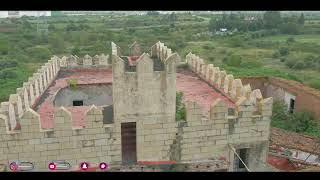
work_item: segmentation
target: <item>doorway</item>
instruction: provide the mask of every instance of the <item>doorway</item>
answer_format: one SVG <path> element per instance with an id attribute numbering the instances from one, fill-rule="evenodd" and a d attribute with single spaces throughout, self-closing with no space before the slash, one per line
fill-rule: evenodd
<path id="1" fill-rule="evenodd" d="M 121 126 L 121 140 L 122 158 L 122 163 L 125 165 L 132 164 L 136 164 L 137 160 L 137 156 L 136 139 L 136 123 L 134 122 L 131 122 L 127 123 L 122 123 Z"/>

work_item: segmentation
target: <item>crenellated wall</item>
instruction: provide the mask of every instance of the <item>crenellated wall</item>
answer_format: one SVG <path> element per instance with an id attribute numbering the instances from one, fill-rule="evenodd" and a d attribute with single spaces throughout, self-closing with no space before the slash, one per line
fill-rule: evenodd
<path id="1" fill-rule="evenodd" d="M 85 56 L 81 58 L 75 55 L 71 55 L 67 57 L 65 56 L 63 56 L 60 60 L 60 67 L 68 69 L 81 68 L 91 68 L 104 67 L 108 67 L 109 65 L 108 58 L 109 60 L 109 55 L 106 55 L 102 54 L 100 55 L 96 55 L 92 57 L 88 55 L 85 55 Z"/>
<path id="2" fill-rule="evenodd" d="M 268 150 L 268 144 L 270 133 L 270 124 L 272 112 L 272 98 L 263 99 L 260 90 L 256 89 L 252 91 L 250 85 L 243 85 L 240 79 L 234 79 L 233 75 L 228 74 L 212 64 L 205 64 L 203 60 L 190 52 L 186 57 L 186 61 L 192 71 L 194 71 L 198 76 L 224 95 L 234 101 L 236 106 L 235 109 L 229 108 L 218 98 L 212 103 L 209 114 L 209 118 L 202 115 L 200 107 L 196 102 L 186 102 L 186 116 L 187 126 L 183 128 L 182 151 L 182 160 L 205 159 L 215 156 L 217 158 L 222 157 L 226 157 L 229 162 L 233 162 L 235 159 L 233 151 L 231 151 L 229 145 L 233 146 L 237 149 L 244 148 L 249 148 L 248 166 L 253 169 L 257 168 L 262 162 L 266 162 L 266 158 Z M 232 163 L 229 170 L 237 170 Z"/>
<path id="3" fill-rule="evenodd" d="M 117 124 L 103 125 L 103 115 L 101 109 L 93 105 L 85 114 L 85 128 L 79 127 L 72 127 L 72 115 L 66 108 L 62 107 L 56 110 L 54 114 L 54 128 L 49 130 L 41 130 L 41 123 L 39 114 L 30 108 L 21 116 L 21 129 L 15 132 L 15 134 L 6 134 L 6 125 L 4 121 L 0 121 L 0 133 L 2 138 L 0 140 L 0 164 L 6 164 L 11 161 L 32 162 L 35 166 L 35 170 L 47 170 L 48 164 L 49 163 L 56 160 L 65 160 L 74 166 L 84 161 L 90 162 L 92 164 L 97 164 L 102 161 L 115 163 L 119 163 L 121 159 L 120 156 L 120 127 L 117 127 Z"/>
<path id="4" fill-rule="evenodd" d="M 29 77 L 27 82 L 24 82 L 22 88 L 17 88 L 16 93 L 9 96 L 9 102 L 1 102 L 0 112 L 1 116 L 8 118 L 7 125 L 7 133 L 14 133 L 15 129 L 19 129 L 20 127 L 19 123 L 22 115 L 29 108 L 33 108 L 39 99 L 45 91 L 51 84 L 55 79 L 59 72 L 60 68 L 65 68 L 69 69 L 82 67 L 86 68 L 95 67 L 104 67 L 109 65 L 108 61 L 109 55 L 106 56 L 103 54 L 97 55 L 92 58 L 88 55 L 85 55 L 82 59 L 72 55 L 68 57 L 64 56 L 60 58 L 56 56 L 54 56 L 46 63 L 34 73 L 32 77 Z M 84 62 L 83 64 L 79 64 L 80 60 Z"/>
<path id="5" fill-rule="evenodd" d="M 35 73 L 34 73 L 32 77 L 29 77 L 28 81 L 24 82 L 22 87 L 16 89 L 16 94 L 11 94 L 8 102 L 2 102 L 1 105 L 0 112 L 1 116 L 8 120 L 6 122 L 6 132 L 10 134 L 11 133 L 15 133 L 15 130 L 19 130 L 22 116 L 28 109 L 33 107 L 43 93 L 50 85 L 56 77 L 60 69 L 59 63 L 59 59 L 57 56 L 53 56 L 50 60 Z"/>

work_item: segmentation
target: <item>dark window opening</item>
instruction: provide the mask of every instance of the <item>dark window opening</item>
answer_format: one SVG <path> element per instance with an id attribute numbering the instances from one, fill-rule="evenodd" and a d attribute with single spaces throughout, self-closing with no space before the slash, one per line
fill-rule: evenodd
<path id="1" fill-rule="evenodd" d="M 104 107 L 103 112 L 103 124 L 110 124 L 114 123 L 113 118 L 113 105 L 109 105 L 111 106 Z"/>
<path id="2" fill-rule="evenodd" d="M 235 109 L 233 108 L 228 108 L 228 115 L 231 116 L 235 116 Z"/>
<path id="3" fill-rule="evenodd" d="M 290 101 L 289 112 L 292 113 L 294 112 L 295 104 L 295 100 L 294 99 L 290 99 Z"/>
<path id="4" fill-rule="evenodd" d="M 234 128 L 235 120 L 233 119 L 229 119 L 228 122 L 229 130 L 229 134 L 233 134 L 234 132 L 235 126 Z"/>
<path id="5" fill-rule="evenodd" d="M 235 167 L 237 171 L 247 171 L 246 167 L 245 166 L 245 165 L 248 166 L 248 149 L 246 148 L 242 148 L 244 149 L 239 149 L 236 151 L 239 156 L 241 159 L 241 160 L 238 158 L 239 157 L 235 155 L 235 163 L 236 167 Z"/>
<path id="6" fill-rule="evenodd" d="M 73 106 L 83 106 L 83 100 L 76 100 L 74 101 L 73 102 Z"/>
<path id="7" fill-rule="evenodd" d="M 161 60 L 157 58 L 153 58 L 153 63 L 154 61 L 153 66 L 153 70 L 156 71 L 164 71 L 164 64 L 165 63 L 161 62 Z"/>

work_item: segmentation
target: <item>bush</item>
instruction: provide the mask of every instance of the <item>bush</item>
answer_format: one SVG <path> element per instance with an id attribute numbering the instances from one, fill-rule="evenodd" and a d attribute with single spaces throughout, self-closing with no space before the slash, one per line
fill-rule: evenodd
<path id="1" fill-rule="evenodd" d="M 289 49 L 286 47 L 281 47 L 279 50 L 280 55 L 283 56 L 290 54 L 289 53 Z"/>
<path id="2" fill-rule="evenodd" d="M 0 70 L 7 68 L 15 67 L 19 64 L 15 61 L 5 61 L 7 62 L 0 61 Z"/>
<path id="3" fill-rule="evenodd" d="M 271 120 L 272 118 L 271 124 L 272 126 L 299 133 L 303 133 L 308 134 L 312 133 L 316 131 L 318 127 L 313 114 L 309 112 L 305 111 L 295 112 L 291 115 L 287 110 L 287 105 L 282 101 L 274 101 L 273 106 Z"/>
<path id="4" fill-rule="evenodd" d="M 272 56 L 274 58 L 278 58 L 282 55 L 278 52 L 280 51 L 275 51 Z"/>
<path id="5" fill-rule="evenodd" d="M 4 55 L 8 54 L 9 48 L 9 41 L 6 39 L 0 39 L 0 52 L 3 56 Z"/>
<path id="6" fill-rule="evenodd" d="M 320 80 L 312 80 L 309 84 L 310 86 L 316 89 L 320 89 Z"/>
<path id="7" fill-rule="evenodd" d="M 296 60 L 294 59 L 285 59 L 285 62 L 287 63 L 285 63 L 287 67 L 292 68 L 295 66 L 296 62 Z"/>
<path id="8" fill-rule="evenodd" d="M 294 69 L 301 70 L 299 69 L 304 69 L 306 67 L 304 62 L 303 61 L 300 61 L 296 62 L 292 68 Z"/>
<path id="9" fill-rule="evenodd" d="M 293 37 L 289 37 L 287 40 L 288 45 L 289 44 L 295 42 L 295 39 Z"/>
<path id="10" fill-rule="evenodd" d="M 242 60 L 240 56 L 238 55 L 232 54 L 234 55 L 230 55 L 225 59 L 225 63 L 229 66 L 240 67 Z"/>

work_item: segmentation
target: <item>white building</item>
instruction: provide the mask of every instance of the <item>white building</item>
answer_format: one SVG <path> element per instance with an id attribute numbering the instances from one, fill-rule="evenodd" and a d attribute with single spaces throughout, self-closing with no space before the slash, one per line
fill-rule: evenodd
<path id="1" fill-rule="evenodd" d="M 23 16 L 31 16 L 35 17 L 42 16 L 51 16 L 51 11 L 0 11 L 0 18 L 19 18 Z"/>

